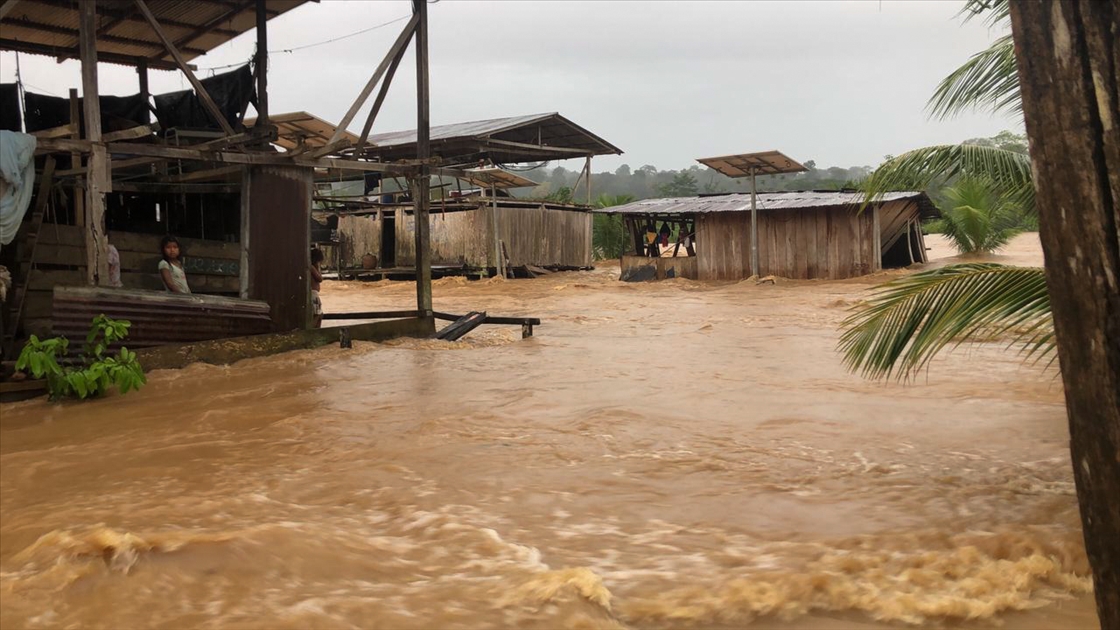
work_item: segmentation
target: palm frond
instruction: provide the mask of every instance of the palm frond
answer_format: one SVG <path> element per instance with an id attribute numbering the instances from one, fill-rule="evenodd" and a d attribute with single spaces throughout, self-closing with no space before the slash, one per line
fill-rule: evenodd
<path id="1" fill-rule="evenodd" d="M 969 144 L 939 145 L 917 149 L 893 158 L 878 167 L 864 182 L 865 199 L 863 206 L 873 203 L 882 193 L 903 190 L 927 190 L 933 183 L 946 181 L 963 176 L 983 178 L 989 181 L 995 193 L 1015 204 L 1028 214 L 1034 215 L 1034 189 L 1029 156 L 1000 148 Z"/>
<path id="2" fill-rule="evenodd" d="M 940 82 L 926 106 L 931 117 L 946 119 L 970 110 L 986 110 L 996 114 L 1007 112 L 1022 116 L 1022 106 L 1013 41 L 1009 34 L 996 40 L 986 49 L 976 54 Z"/>
<path id="3" fill-rule="evenodd" d="M 842 325 L 843 332 L 838 347 L 849 370 L 870 378 L 910 378 L 927 366 L 930 360 L 942 350 L 965 342 L 1009 338 L 1012 344 L 1020 344 L 1026 356 L 1040 358 L 1053 354 L 1054 344 L 1050 302 L 1043 269 L 1014 267 L 988 263 L 954 265 L 905 277 L 880 286 L 867 302 L 856 307 Z"/>
<path id="4" fill-rule="evenodd" d="M 964 7 L 957 15 L 963 16 L 963 21 L 967 22 L 979 16 L 986 16 L 985 20 L 991 28 L 1001 23 L 1009 22 L 1010 16 L 1010 0 L 966 0 Z"/>

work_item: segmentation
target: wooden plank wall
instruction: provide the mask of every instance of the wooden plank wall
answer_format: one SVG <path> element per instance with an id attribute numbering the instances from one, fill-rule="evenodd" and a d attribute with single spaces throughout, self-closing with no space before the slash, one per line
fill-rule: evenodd
<path id="1" fill-rule="evenodd" d="M 504 243 L 512 265 L 563 266 L 585 267 L 592 265 L 592 215 L 588 212 L 499 206 L 497 213 L 499 237 Z M 477 268 L 493 267 L 494 261 L 493 208 L 486 206 L 479 209 L 442 213 L 434 206 L 431 216 L 432 263 L 442 265 L 466 265 Z M 368 252 L 380 256 L 381 222 L 372 218 L 343 216 L 339 218 L 339 232 L 343 242 L 343 264 L 360 267 L 362 255 Z M 396 266 L 410 266 L 415 264 L 414 221 L 412 214 L 399 209 L 396 213 Z"/>
<path id="2" fill-rule="evenodd" d="M 858 213 L 845 209 L 811 209 L 761 212 L 759 223 L 759 259 L 761 276 L 771 275 L 796 279 L 828 278 L 839 279 L 864 275 L 880 269 L 881 255 L 875 251 L 874 218 L 871 212 Z M 701 214 L 697 218 L 697 233 L 698 275 L 700 280 L 739 280 L 750 277 L 750 212 Z"/>
<path id="3" fill-rule="evenodd" d="M 489 224 L 484 209 L 440 213 L 435 206 L 430 215 L 430 239 L 433 265 L 465 265 L 481 268 L 490 266 L 493 236 L 488 230 Z M 398 208 L 396 215 L 396 266 L 415 266 L 415 255 L 414 216 Z"/>
<path id="4" fill-rule="evenodd" d="M 526 207 L 506 207 L 498 206 L 497 215 L 499 237 L 505 244 L 511 265 L 560 266 L 587 267 L 592 265 L 592 216 L 590 212 Z"/>
<path id="5" fill-rule="evenodd" d="M 52 293 L 54 286 L 83 286 L 86 282 L 85 261 L 85 243 L 82 229 L 76 226 L 45 224 L 41 230 L 35 253 L 36 268 L 31 273 L 24 315 L 25 331 L 32 335 L 49 332 L 53 299 Z M 180 238 L 188 271 L 188 281 L 193 293 L 236 295 L 239 288 L 240 249 L 238 243 Z M 160 235 L 112 231 L 109 240 L 117 248 L 121 259 L 121 278 L 124 288 L 162 291 L 164 287 L 158 273 Z"/>
<path id="6" fill-rule="evenodd" d="M 340 244 L 341 263 L 343 267 L 354 268 L 362 266 L 362 257 L 367 253 L 377 256 L 379 260 L 383 258 L 381 254 L 381 222 L 375 214 L 367 216 L 339 216 L 338 229 Z"/>

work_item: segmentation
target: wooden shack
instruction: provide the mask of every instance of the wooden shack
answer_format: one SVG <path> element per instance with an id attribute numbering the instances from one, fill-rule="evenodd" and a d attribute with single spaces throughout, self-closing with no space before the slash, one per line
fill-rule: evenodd
<path id="1" fill-rule="evenodd" d="M 459 177 L 442 178 L 433 184 L 430 230 L 433 266 L 444 271 L 506 273 L 505 265 L 514 268 L 580 269 L 592 264 L 591 159 L 595 155 L 620 154 L 621 150 L 555 112 L 436 126 L 431 127 L 432 150 L 446 165 L 464 168 Z M 406 273 L 415 266 L 414 225 L 411 203 L 412 191 L 390 180 L 374 177 L 356 195 L 314 198 L 337 217 L 338 263 L 342 269 L 359 269 L 366 254 L 375 257 L 378 269 Z M 587 204 L 566 204 L 514 198 L 509 191 L 538 184 L 505 165 L 584 157 L 584 170 L 580 177 Z M 278 143 L 288 148 L 313 147 L 331 134 L 331 125 L 303 111 L 276 117 L 281 123 Z M 411 157 L 415 152 L 416 131 L 373 134 L 363 156 L 386 162 Z"/>
<path id="2" fill-rule="evenodd" d="M 920 221 L 937 216 L 936 208 L 923 192 L 890 192 L 860 212 L 863 194 L 854 192 L 778 192 L 757 194 L 758 214 L 759 270 L 750 269 L 751 195 L 735 193 L 683 198 L 645 200 L 594 211 L 623 217 L 627 245 L 621 260 L 622 280 L 647 280 L 681 277 L 699 280 L 739 280 L 756 275 L 803 279 L 842 279 L 868 274 L 882 269 L 927 261 Z M 673 234 L 667 248 L 657 242 L 662 233 Z"/>
<path id="3" fill-rule="evenodd" d="M 194 323 L 212 320 L 217 309 L 250 312 L 259 324 L 262 303 L 267 307 L 267 329 L 276 332 L 304 329 L 312 322 L 309 284 L 310 218 L 314 179 L 353 173 L 385 173 L 404 178 L 426 192 L 430 176 L 445 174 L 428 150 L 427 3 L 413 0 L 413 13 L 394 42 L 331 136 L 316 144 L 277 150 L 278 126 L 269 120 L 267 21 L 305 4 L 306 0 L 207 1 L 125 0 L 21 0 L 0 2 L 0 50 L 80 60 L 82 97 L 72 88 L 68 99 L 37 95 L 12 85 L 0 86 L 0 124 L 7 131 L 34 137 L 35 193 L 28 206 L 20 205 L 22 218 L 12 244 L 0 249 L 0 264 L 11 270 L 15 285 L 0 305 L 4 358 L 12 357 L 27 334 L 66 330 L 60 308 L 84 310 L 89 300 L 56 300 L 55 296 L 75 294 L 60 287 L 96 287 L 96 304 L 162 309 L 168 322 L 162 342 L 197 341 L 198 335 L 178 335 Z M 417 137 L 412 147 L 414 159 L 389 164 L 364 156 L 366 139 L 395 71 L 413 40 L 417 54 Z M 159 239 L 170 231 L 182 239 L 189 282 L 196 291 L 224 297 L 169 301 L 161 292 L 156 273 Z M 191 61 L 233 38 L 255 30 L 256 50 L 252 64 L 199 80 Z M 418 251 L 416 329 L 434 330 L 426 229 L 417 229 L 413 251 Z M 98 91 L 98 67 L 102 62 L 136 67 L 138 93 L 127 96 L 101 96 Z M 148 93 L 148 70 L 179 70 L 191 89 L 156 96 Z M 380 91 L 360 137 L 343 132 L 380 83 Z M 109 245 L 120 251 L 122 288 L 109 287 Z M 428 194 L 413 201 L 419 226 L 427 225 Z M 218 326 L 211 330 L 218 337 L 246 331 Z M 245 119 L 250 104 L 258 111 L 257 119 Z"/>

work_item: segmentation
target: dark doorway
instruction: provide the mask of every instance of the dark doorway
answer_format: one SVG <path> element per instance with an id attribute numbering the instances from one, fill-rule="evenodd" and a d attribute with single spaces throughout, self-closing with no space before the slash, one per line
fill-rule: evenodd
<path id="1" fill-rule="evenodd" d="M 396 266 L 395 257 L 396 248 L 395 217 L 391 215 L 384 215 L 382 220 L 381 233 L 381 255 L 380 259 L 382 268 L 391 268 Z"/>

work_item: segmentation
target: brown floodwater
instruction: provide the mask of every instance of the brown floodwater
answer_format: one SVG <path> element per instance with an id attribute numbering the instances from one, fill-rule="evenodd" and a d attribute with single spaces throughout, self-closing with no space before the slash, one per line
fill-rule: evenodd
<path id="1" fill-rule="evenodd" d="M 1055 374 L 1024 364 L 1000 343 L 963 348 L 935 361 L 928 373 L 910 385 L 870 382 L 846 373 L 836 353 L 837 325 L 873 284 L 900 271 L 852 281 L 705 284 L 686 280 L 624 285 L 610 263 L 596 270 L 514 281 L 436 281 L 436 309 L 542 317 L 534 338 L 522 341 L 513 327 L 483 327 L 457 343 L 409 340 L 302 351 L 220 367 L 203 365 L 153 373 L 142 392 L 80 404 L 52 405 L 40 400 L 3 406 L 0 427 L 0 624 L 4 628 L 706 628 L 1097 628 L 1071 473 L 1062 392 Z M 328 312 L 410 308 L 415 291 L 410 283 L 327 283 L 322 294 Z M 1010 245 L 1006 261 L 1040 264 L 1037 237 L 1025 234 Z"/>

